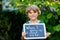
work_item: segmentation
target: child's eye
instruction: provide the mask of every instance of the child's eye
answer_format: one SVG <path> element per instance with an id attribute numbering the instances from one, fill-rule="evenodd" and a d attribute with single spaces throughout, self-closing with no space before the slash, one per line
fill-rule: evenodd
<path id="1" fill-rule="evenodd" d="M 35 13 L 37 12 L 35 11 L 33 12 L 29 12 L 30 14 Z"/>
<path id="2" fill-rule="evenodd" d="M 26 12 L 29 13 L 33 13 L 31 12 Z"/>
<path id="3" fill-rule="evenodd" d="M 35 14 L 37 11 L 34 11 Z"/>
<path id="4" fill-rule="evenodd" d="M 32 14 L 30 11 L 29 14 Z"/>

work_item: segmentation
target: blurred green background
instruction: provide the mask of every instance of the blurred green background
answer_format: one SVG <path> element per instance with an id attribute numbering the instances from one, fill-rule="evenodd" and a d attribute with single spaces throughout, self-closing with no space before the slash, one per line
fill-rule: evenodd
<path id="1" fill-rule="evenodd" d="M 0 3 L 0 9 L 3 9 L 1 10 L 0 11 L 0 40 L 21 40 L 21 35 L 23 23 L 25 23 L 28 19 L 25 14 L 25 8 L 29 5 L 33 4 L 37 5 L 40 9 L 41 11 L 41 15 L 39 16 L 39 20 L 43 20 L 45 22 L 47 31 L 51 33 L 50 37 L 45 40 L 60 40 L 60 0 L 1 0 Z"/>

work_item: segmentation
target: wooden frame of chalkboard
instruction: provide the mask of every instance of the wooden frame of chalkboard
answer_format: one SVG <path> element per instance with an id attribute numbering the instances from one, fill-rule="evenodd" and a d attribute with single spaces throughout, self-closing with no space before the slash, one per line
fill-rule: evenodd
<path id="1" fill-rule="evenodd" d="M 26 32 L 26 37 L 23 38 L 26 39 L 45 39 L 46 37 L 46 28 L 44 23 L 40 23 L 38 24 L 26 24 L 22 25 L 24 26 L 24 32 Z"/>

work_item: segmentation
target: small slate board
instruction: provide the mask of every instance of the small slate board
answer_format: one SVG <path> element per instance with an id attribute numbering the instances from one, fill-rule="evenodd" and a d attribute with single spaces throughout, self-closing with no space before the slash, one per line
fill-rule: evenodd
<path id="1" fill-rule="evenodd" d="M 44 23 L 40 23 L 38 24 L 24 24 L 24 32 L 26 32 L 26 36 L 25 39 L 45 39 L 46 37 L 46 31 L 45 24 Z"/>

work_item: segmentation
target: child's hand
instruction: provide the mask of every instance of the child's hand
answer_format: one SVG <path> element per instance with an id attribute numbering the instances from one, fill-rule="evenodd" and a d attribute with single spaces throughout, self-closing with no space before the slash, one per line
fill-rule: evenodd
<path id="1" fill-rule="evenodd" d="M 24 40 L 24 37 L 26 37 L 26 33 L 24 32 L 22 32 L 22 35 L 21 40 Z"/>
<path id="2" fill-rule="evenodd" d="M 22 37 L 26 37 L 26 33 L 24 32 L 22 32 Z"/>
<path id="3" fill-rule="evenodd" d="M 46 38 L 47 38 L 52 34 L 48 32 L 47 32 L 46 34 Z"/>

